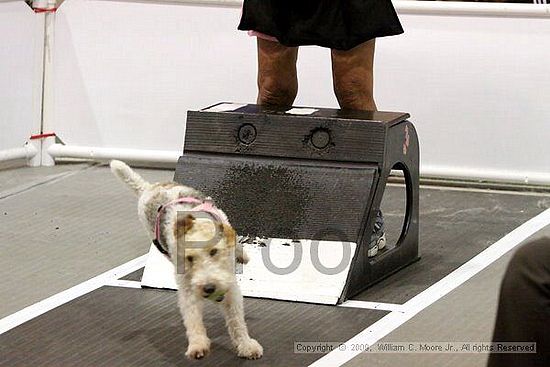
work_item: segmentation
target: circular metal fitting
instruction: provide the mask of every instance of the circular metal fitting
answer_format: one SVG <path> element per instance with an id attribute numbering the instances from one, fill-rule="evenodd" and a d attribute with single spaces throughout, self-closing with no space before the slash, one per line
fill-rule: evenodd
<path id="1" fill-rule="evenodd" d="M 331 137 L 329 132 L 327 130 L 321 129 L 317 129 L 319 130 L 314 131 L 311 136 L 311 142 L 314 147 L 318 149 L 324 149 L 328 147 L 331 141 Z"/>
<path id="2" fill-rule="evenodd" d="M 238 134 L 238 138 L 241 143 L 244 144 L 248 145 L 254 142 L 257 136 L 257 132 L 255 127 L 253 125 L 249 124 L 243 124 L 239 129 Z"/>

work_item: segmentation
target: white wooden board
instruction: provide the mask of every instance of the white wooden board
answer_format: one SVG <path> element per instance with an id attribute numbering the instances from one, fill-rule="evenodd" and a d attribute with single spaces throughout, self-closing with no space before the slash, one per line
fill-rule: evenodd
<path id="1" fill-rule="evenodd" d="M 264 239 L 258 243 L 244 244 L 244 250 L 251 260 L 241 268 L 237 266 L 237 277 L 243 296 L 323 304 L 336 304 L 344 288 L 351 262 L 357 247 L 355 243 L 346 243 L 327 241 L 302 240 L 295 242 L 289 239 Z M 142 286 L 165 289 L 177 289 L 174 277 L 173 265 L 152 244 L 142 280 Z M 296 264 L 292 271 L 286 269 L 294 263 Z"/>
<path id="2" fill-rule="evenodd" d="M 174 275 L 174 267 L 172 263 L 168 258 L 158 251 L 155 245 L 151 244 L 146 264 L 142 278 L 141 285 L 146 287 L 177 290 L 177 286 Z"/>

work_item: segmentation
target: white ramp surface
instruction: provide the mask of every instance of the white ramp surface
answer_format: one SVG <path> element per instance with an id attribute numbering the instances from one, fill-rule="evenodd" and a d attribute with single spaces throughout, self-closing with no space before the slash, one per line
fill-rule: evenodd
<path id="1" fill-rule="evenodd" d="M 151 244 L 141 283 L 143 287 L 178 290 L 174 275 L 175 271 L 174 267 L 171 261 L 157 249 L 155 245 Z"/>
<path id="2" fill-rule="evenodd" d="M 345 286 L 351 263 L 357 247 L 356 243 L 345 243 L 333 241 L 294 240 L 271 238 L 244 244 L 244 249 L 251 261 L 242 267 L 237 266 L 237 278 L 244 296 L 250 297 L 335 305 L 338 301 Z M 177 289 L 174 277 L 174 269 L 170 261 L 153 246 L 151 247 L 141 284 L 146 287 L 166 289 Z"/>

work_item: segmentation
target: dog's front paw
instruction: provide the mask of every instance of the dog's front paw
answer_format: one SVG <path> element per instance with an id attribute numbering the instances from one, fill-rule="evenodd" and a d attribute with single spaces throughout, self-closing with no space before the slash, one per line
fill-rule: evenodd
<path id="1" fill-rule="evenodd" d="M 211 340 L 207 339 L 206 340 L 198 342 L 190 343 L 187 350 L 185 354 L 187 358 L 194 359 L 201 359 L 208 355 L 210 351 L 210 341 Z"/>
<path id="2" fill-rule="evenodd" d="M 260 359 L 263 355 L 263 348 L 255 339 L 249 338 L 251 339 L 246 340 L 237 345 L 238 356 L 243 358 L 252 359 Z"/>

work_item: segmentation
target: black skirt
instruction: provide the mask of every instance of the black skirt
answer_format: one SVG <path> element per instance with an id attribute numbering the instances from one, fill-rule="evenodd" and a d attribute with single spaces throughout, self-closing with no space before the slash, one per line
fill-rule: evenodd
<path id="1" fill-rule="evenodd" d="M 276 38 L 282 44 L 290 47 L 306 45 L 316 45 L 341 50 L 348 50 L 370 39 L 404 33 L 391 0 L 244 0 L 242 15 L 238 29 L 256 31 Z"/>

